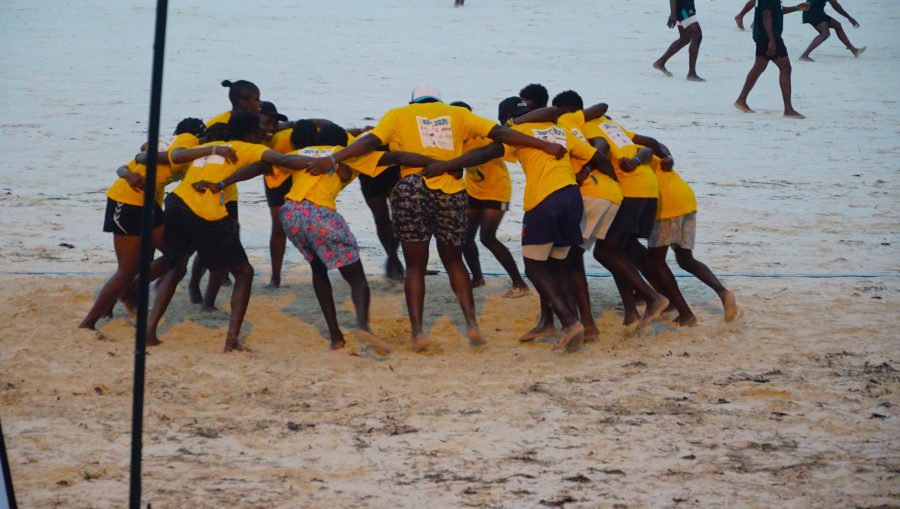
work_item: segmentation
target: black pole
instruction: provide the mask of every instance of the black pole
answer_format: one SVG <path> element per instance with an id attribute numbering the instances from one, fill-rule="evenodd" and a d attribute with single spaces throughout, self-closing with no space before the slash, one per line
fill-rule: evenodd
<path id="1" fill-rule="evenodd" d="M 17 509 L 17 505 L 12 482 L 11 473 L 2 430 L 2 421 L 0 421 L 0 470 L 2 470 L 2 481 L 4 485 L 7 498 L 8 507 L 11 509 Z"/>
<path id="2" fill-rule="evenodd" d="M 157 4 L 153 59 L 145 185 L 141 224 L 141 253 L 139 283 L 139 296 L 136 329 L 136 343 L 134 371 L 133 403 L 129 503 L 130 509 L 139 509 L 141 502 L 141 474 L 145 363 L 146 355 L 146 333 L 149 301 L 150 267 L 154 252 L 152 241 L 153 220 L 155 200 L 155 187 L 158 157 L 158 147 L 163 69 L 167 13 L 167 0 L 158 0 Z"/>

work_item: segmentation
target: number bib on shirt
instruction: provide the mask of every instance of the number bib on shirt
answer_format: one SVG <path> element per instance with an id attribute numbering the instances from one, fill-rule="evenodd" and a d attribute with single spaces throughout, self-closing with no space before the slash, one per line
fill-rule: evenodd
<path id="1" fill-rule="evenodd" d="M 451 116 L 445 116 L 431 119 L 417 115 L 416 120 L 419 132 L 422 148 L 433 147 L 445 150 L 453 151 L 454 147 L 451 123 Z"/>
<path id="2" fill-rule="evenodd" d="M 551 143 L 555 143 L 567 148 L 567 141 L 566 132 L 558 127 L 554 126 L 546 129 L 532 129 L 534 137 Z"/>
<path id="3" fill-rule="evenodd" d="M 635 145 L 629 137 L 618 125 L 609 123 L 601 123 L 599 126 L 611 142 L 615 144 L 617 148 L 622 148 L 626 146 Z"/>

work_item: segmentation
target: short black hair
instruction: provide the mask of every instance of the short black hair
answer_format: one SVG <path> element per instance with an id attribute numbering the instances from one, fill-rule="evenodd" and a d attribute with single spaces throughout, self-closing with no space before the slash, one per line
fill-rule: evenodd
<path id="1" fill-rule="evenodd" d="M 228 124 L 224 122 L 218 122 L 206 128 L 202 136 L 198 136 L 206 143 L 213 141 L 226 141 L 228 138 Z"/>
<path id="2" fill-rule="evenodd" d="M 313 121 L 305 119 L 294 122 L 294 127 L 291 136 L 291 141 L 295 149 L 299 149 L 314 145 L 316 144 L 317 128 Z"/>
<path id="3" fill-rule="evenodd" d="M 206 130 L 205 124 L 201 119 L 197 118 L 188 117 L 183 119 L 178 123 L 174 132 L 175 136 L 185 133 L 189 133 L 201 138 Z"/>
<path id="4" fill-rule="evenodd" d="M 518 95 L 522 98 L 533 103 L 536 108 L 546 107 L 549 99 L 549 94 L 546 88 L 540 84 L 532 83 L 522 88 Z"/>
<path id="5" fill-rule="evenodd" d="M 233 82 L 229 80 L 224 80 L 221 82 L 221 86 L 229 88 L 228 96 L 232 106 L 236 108 L 241 100 L 256 95 L 260 95 L 260 90 L 254 83 L 244 80 L 238 80 Z"/>
<path id="6" fill-rule="evenodd" d="M 323 146 L 346 146 L 348 141 L 348 136 L 346 131 L 340 126 L 336 124 L 328 124 L 320 128 L 316 137 L 316 144 Z"/>
<path id="7" fill-rule="evenodd" d="M 244 140 L 252 134 L 260 130 L 259 118 L 259 114 L 248 112 L 233 112 L 228 123 L 228 140 Z"/>
<path id="8" fill-rule="evenodd" d="M 582 110 L 584 107 L 583 101 L 580 95 L 576 92 L 572 90 L 566 90 L 556 95 L 553 99 L 552 105 L 556 107 L 578 110 Z"/>
<path id="9" fill-rule="evenodd" d="M 470 111 L 472 111 L 472 109 L 470 105 L 462 101 L 455 101 L 449 104 L 452 106 L 462 107 Z"/>

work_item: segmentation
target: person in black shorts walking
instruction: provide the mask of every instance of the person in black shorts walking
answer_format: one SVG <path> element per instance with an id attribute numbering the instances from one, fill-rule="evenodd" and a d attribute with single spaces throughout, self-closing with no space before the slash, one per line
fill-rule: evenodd
<path id="1" fill-rule="evenodd" d="M 810 8 L 803 15 L 803 23 L 811 25 L 818 33 L 799 59 L 803 61 L 813 62 L 810 53 L 830 37 L 830 30 L 834 30 L 837 36 L 854 57 L 858 57 L 865 51 L 866 47 L 857 48 L 853 46 L 839 22 L 825 13 L 825 4 L 830 3 L 835 10 L 849 20 L 855 29 L 860 27 L 859 23 L 843 9 L 837 0 L 809 0 Z"/>
<path id="2" fill-rule="evenodd" d="M 659 59 L 653 63 L 653 67 L 667 76 L 673 75 L 665 66 L 667 61 L 684 47 L 689 45 L 689 70 L 686 78 L 691 81 L 703 82 L 705 80 L 697 75 L 696 66 L 699 50 L 702 39 L 702 32 L 696 14 L 694 0 L 670 0 L 670 14 L 667 25 L 670 29 L 678 25 L 679 38 L 673 42 Z"/>
<path id="3" fill-rule="evenodd" d="M 393 281 L 402 282 L 404 278 L 404 267 L 398 256 L 399 242 L 394 234 L 390 207 L 388 202 L 388 198 L 400 178 L 400 166 L 394 166 L 374 177 L 361 174 L 358 177 L 360 188 L 366 203 L 372 213 L 375 223 L 377 236 L 385 251 L 387 258 L 385 265 L 385 277 Z"/>
<path id="4" fill-rule="evenodd" d="M 779 80 L 784 103 L 784 117 L 799 119 L 806 118 L 794 109 L 791 102 L 791 66 L 786 47 L 782 38 L 783 26 L 783 15 L 800 10 L 805 11 L 809 9 L 809 3 L 802 3 L 792 7 L 783 7 L 780 0 L 759 0 L 754 17 L 753 38 L 756 44 L 756 55 L 754 64 L 748 74 L 742 90 L 738 98 L 734 104 L 736 108 L 747 113 L 754 113 L 747 103 L 747 97 L 761 75 L 767 67 L 771 59 L 779 69 Z"/>

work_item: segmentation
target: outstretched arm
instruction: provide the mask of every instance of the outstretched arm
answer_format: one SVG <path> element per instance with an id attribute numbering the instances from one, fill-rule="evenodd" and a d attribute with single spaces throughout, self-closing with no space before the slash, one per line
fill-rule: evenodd
<path id="1" fill-rule="evenodd" d="M 282 154 L 276 151 L 268 150 L 263 153 L 261 158 L 263 162 L 289 170 L 302 170 L 307 168 L 309 164 L 317 159 L 312 157 L 297 155 L 290 155 Z"/>
<path id="2" fill-rule="evenodd" d="M 398 151 L 393 152 L 385 152 L 379 160 L 378 166 L 388 166 L 399 165 L 409 167 L 424 167 L 428 165 L 439 161 L 430 157 L 410 152 Z"/>
<path id="3" fill-rule="evenodd" d="M 543 151 L 553 156 L 557 159 L 560 159 L 567 153 L 566 148 L 561 145 L 544 141 L 503 126 L 493 126 L 491 131 L 488 133 L 488 137 L 497 142 L 514 146 L 519 146 L 533 148 Z"/>
<path id="4" fill-rule="evenodd" d="M 316 175 L 320 175 L 326 173 L 330 170 L 337 164 L 348 159 L 364 155 L 375 150 L 384 143 L 376 136 L 370 133 L 368 133 L 356 139 L 352 144 L 327 157 L 319 158 L 309 164 L 308 169 L 311 174 Z"/>
<path id="5" fill-rule="evenodd" d="M 520 124 L 534 122 L 556 122 L 559 117 L 563 114 L 563 111 L 558 108 L 553 106 L 538 108 L 518 117 L 512 119 L 512 124 Z"/>
<path id="6" fill-rule="evenodd" d="M 272 168 L 270 164 L 262 161 L 258 161 L 239 168 L 235 172 L 218 183 L 214 183 L 202 180 L 191 184 L 195 190 L 202 193 L 207 189 L 215 193 L 221 192 L 225 188 L 233 184 L 250 179 L 263 174 L 268 174 L 272 172 Z"/>
<path id="7" fill-rule="evenodd" d="M 223 157 L 228 161 L 233 163 L 237 161 L 237 157 L 235 152 L 231 147 L 224 145 L 209 145 L 201 147 L 189 148 L 180 147 L 173 150 L 171 156 L 171 163 L 176 164 L 180 164 L 187 163 L 200 158 L 213 155 L 218 155 Z M 166 160 L 169 160 L 168 155 Z"/>
<path id="8" fill-rule="evenodd" d="M 671 155 L 669 149 L 655 139 L 651 137 L 638 134 L 635 134 L 632 141 L 636 144 L 650 148 L 652 151 L 651 155 L 655 155 L 661 159 Z M 645 164 L 648 161 L 644 161 Z"/>
<path id="9" fill-rule="evenodd" d="M 584 116 L 586 121 L 594 120 L 603 116 L 607 113 L 608 109 L 608 105 L 601 102 L 588 107 L 588 108 L 583 109 Z"/>
<path id="10" fill-rule="evenodd" d="M 127 182 L 131 188 L 138 192 L 142 192 L 144 188 L 144 183 L 145 181 L 143 176 L 137 173 L 131 171 L 124 165 L 116 169 L 116 174 Z"/>
<path id="11" fill-rule="evenodd" d="M 447 161 L 431 163 L 423 168 L 423 175 L 427 177 L 435 176 L 450 172 L 461 170 L 467 167 L 472 167 L 480 165 L 486 162 L 503 156 L 505 149 L 501 143 L 494 143 L 471 150 L 453 159 Z"/>
<path id="12" fill-rule="evenodd" d="M 838 0 L 828 0 L 831 4 L 835 11 L 847 18 L 855 28 L 859 28 L 859 23 L 845 10 L 843 8 L 838 2 Z"/>
<path id="13" fill-rule="evenodd" d="M 804 2 L 792 7 L 783 7 L 782 10 L 783 14 L 787 14 L 798 11 L 805 11 L 809 10 L 810 4 Z M 765 25 L 765 12 L 768 11 L 764 11 L 763 15 L 764 27 Z M 767 29 L 767 35 L 770 33 Z M 772 36 L 770 34 L 770 41 Z"/>

